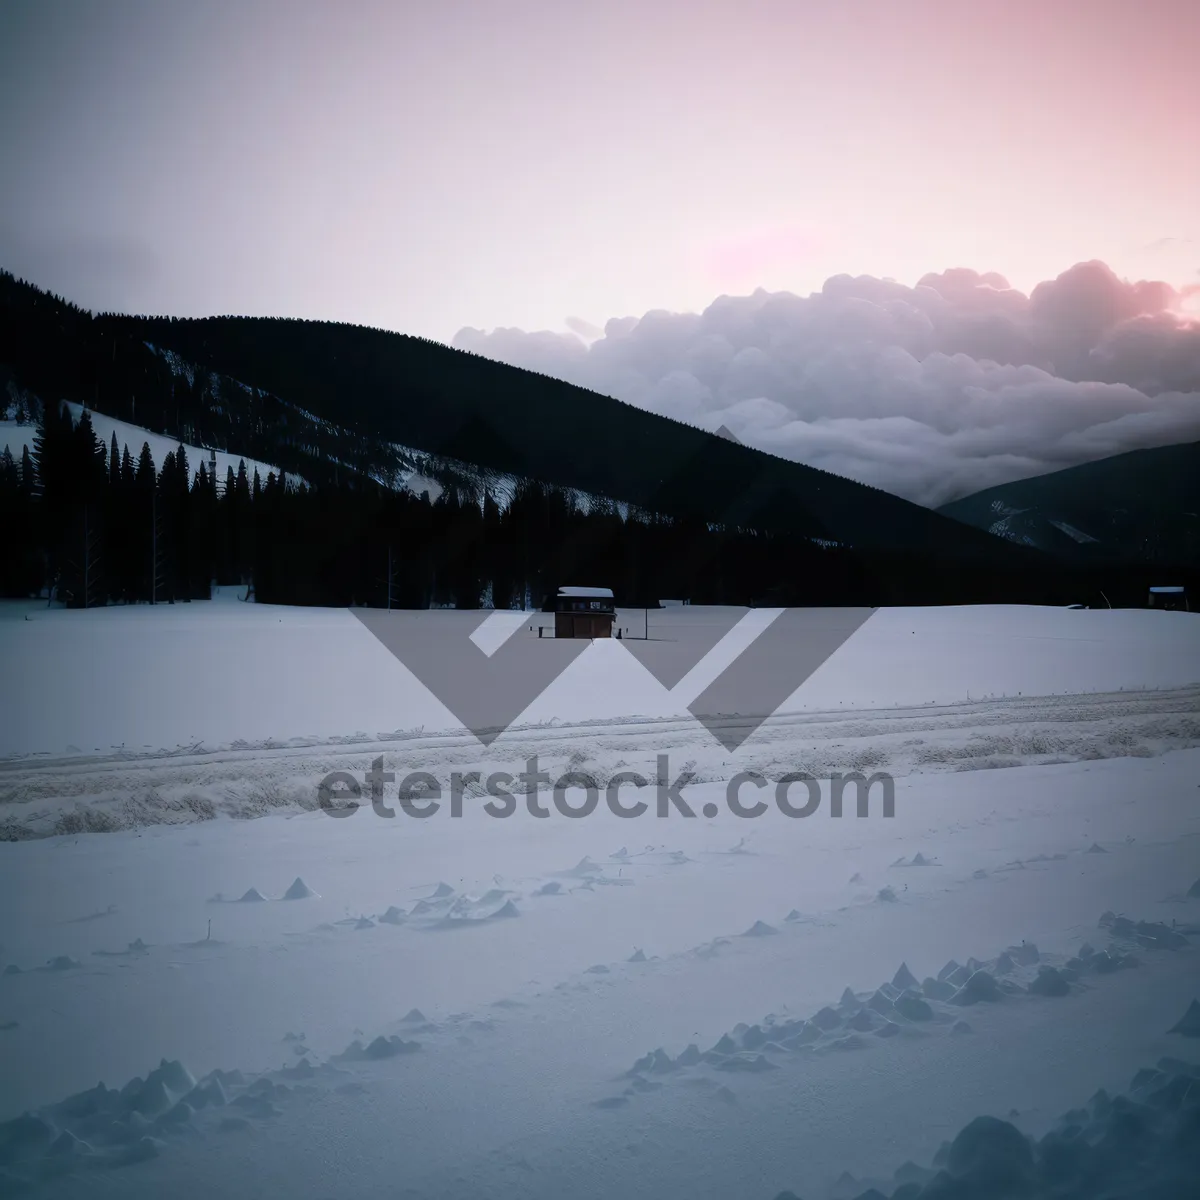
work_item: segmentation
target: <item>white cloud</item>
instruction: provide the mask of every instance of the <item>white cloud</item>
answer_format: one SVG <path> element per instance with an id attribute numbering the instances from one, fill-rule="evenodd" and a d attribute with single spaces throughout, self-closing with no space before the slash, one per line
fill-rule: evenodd
<path id="1" fill-rule="evenodd" d="M 999 276 L 961 268 L 925 276 L 914 287 L 871 277 L 835 276 L 810 297 L 765 292 L 717 298 L 702 314 L 652 311 L 641 318 L 613 318 L 590 345 L 574 334 L 462 329 L 453 342 L 458 347 L 557 377 L 715 432 L 723 425 L 745 444 L 870 483 L 926 504 L 939 504 L 984 487 L 1133 449 L 1200 439 L 1200 325 L 1177 315 L 1182 297 L 1165 283 L 1120 281 L 1102 262 L 1082 263 L 1024 295 Z"/>

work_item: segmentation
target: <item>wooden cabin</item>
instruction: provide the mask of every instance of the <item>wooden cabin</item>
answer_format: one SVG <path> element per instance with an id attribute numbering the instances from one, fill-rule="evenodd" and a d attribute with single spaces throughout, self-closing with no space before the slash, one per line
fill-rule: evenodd
<path id="1" fill-rule="evenodd" d="M 615 614 L 614 597 L 611 589 L 595 587 L 568 586 L 559 588 L 555 604 L 555 638 L 584 638 L 611 637 Z"/>
<path id="2" fill-rule="evenodd" d="M 1179 610 L 1187 611 L 1189 607 L 1185 586 L 1153 586 L 1149 588 L 1149 597 L 1148 606 L 1152 608 Z"/>

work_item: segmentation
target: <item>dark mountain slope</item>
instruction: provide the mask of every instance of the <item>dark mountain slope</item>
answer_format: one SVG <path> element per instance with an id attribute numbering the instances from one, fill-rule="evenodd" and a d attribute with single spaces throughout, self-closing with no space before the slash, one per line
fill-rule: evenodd
<path id="1" fill-rule="evenodd" d="M 352 483 L 356 478 L 387 477 L 398 465 L 394 451 L 363 436 L 314 419 L 266 390 L 251 388 L 224 372 L 196 370 L 194 365 L 147 343 L 132 330 L 116 330 L 74 305 L 0 272 L 0 391 L 25 392 L 43 402 L 69 400 L 169 437 L 271 462 L 318 485 L 334 482 Z"/>
<path id="2" fill-rule="evenodd" d="M 1200 565 L 1200 442 L 1125 453 L 1040 476 L 990 488 L 941 507 L 941 513 L 1019 543 L 1079 561 L 1122 561 L 1161 564 L 1165 566 Z"/>
<path id="3" fill-rule="evenodd" d="M 864 548 L 906 549 L 1008 563 L 1022 562 L 1003 542 L 884 492 L 735 444 L 729 440 L 565 383 L 424 340 L 362 327 L 317 322 L 248 318 L 185 320 L 101 316 L 95 321 L 101 336 L 148 342 L 282 398 L 295 407 L 377 443 L 394 443 L 630 503 L 643 509 L 724 524 L 767 527 Z"/>

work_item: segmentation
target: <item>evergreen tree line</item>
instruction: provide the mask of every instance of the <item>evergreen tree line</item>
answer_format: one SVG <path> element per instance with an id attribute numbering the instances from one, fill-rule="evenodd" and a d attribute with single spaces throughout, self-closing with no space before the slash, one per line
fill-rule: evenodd
<path id="1" fill-rule="evenodd" d="M 0 524 L 8 531 L 6 553 L 0 557 L 0 590 L 7 598 L 43 594 L 80 608 L 103 604 L 187 600 L 209 596 L 214 570 L 232 578 L 249 574 L 253 567 L 242 534 L 253 490 L 244 468 L 229 480 L 222 498 L 204 462 L 192 473 L 184 446 L 167 454 L 157 470 L 149 445 L 144 442 L 135 461 L 128 445 L 118 448 L 115 433 L 108 447 L 96 436 L 87 410 L 74 422 L 66 405 L 46 410 L 18 464 L 7 447 L 0 457 Z"/>

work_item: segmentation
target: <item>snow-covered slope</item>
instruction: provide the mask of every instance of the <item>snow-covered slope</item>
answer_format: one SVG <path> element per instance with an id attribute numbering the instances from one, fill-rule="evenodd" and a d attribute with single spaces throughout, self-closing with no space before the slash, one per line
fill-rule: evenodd
<path id="1" fill-rule="evenodd" d="M 449 486 L 482 502 L 487 494 L 503 509 L 510 502 L 522 480 L 518 477 L 447 457 L 431 454 L 400 445 L 391 446 L 392 460 L 390 470 L 373 472 L 373 478 L 384 486 L 408 492 L 416 496 L 426 495 L 434 503 Z M 89 409 L 89 416 L 98 437 L 108 446 L 115 432 L 119 452 L 127 446 L 135 462 L 144 444 L 148 444 L 156 467 L 181 444 L 177 440 Z M 235 475 L 242 460 L 252 481 L 255 471 L 265 483 L 268 473 L 279 474 L 279 466 L 230 451 L 213 449 L 183 442 L 193 474 L 202 460 L 210 472 L 215 464 L 218 492 L 225 487 L 227 469 L 233 468 Z M 0 419 L 0 455 L 7 447 L 18 464 L 26 446 L 32 455 L 37 425 Z M 600 505 L 612 505 L 624 518 L 635 512 L 633 507 L 574 489 L 559 489 L 572 507 L 585 513 Z M 290 472 L 285 476 L 293 486 L 304 482 L 303 476 Z M 76 421 L 83 410 L 82 405 L 67 403 Z M 301 412 L 301 416 L 316 422 L 317 418 Z M 337 459 L 329 456 L 327 462 L 336 463 Z"/>
<path id="2" fill-rule="evenodd" d="M 941 507 L 942 513 L 1014 542 L 1074 557 L 1110 557 L 1184 565 L 1200 561 L 1200 442 L 1128 453 L 1048 474 L 993 487 Z"/>
<path id="3" fill-rule="evenodd" d="M 143 445 L 149 445 L 156 468 L 160 468 L 167 455 L 178 450 L 179 441 L 111 417 L 94 410 L 88 410 L 91 422 L 98 438 L 108 447 L 115 433 L 119 453 L 127 447 L 136 464 Z M 228 469 L 232 468 L 236 476 L 240 464 L 243 460 L 251 481 L 256 470 L 264 484 L 269 473 L 279 474 L 278 466 L 221 450 L 216 450 L 184 443 L 190 469 L 194 474 L 202 461 L 209 471 L 215 459 L 218 491 L 224 487 Z M 6 445 L 18 463 L 26 446 L 33 453 L 36 426 L 29 424 L 20 425 L 12 421 L 0 421 L 0 455 Z M 73 419 L 78 420 L 83 408 L 79 404 L 67 403 Z M 289 480 L 294 483 L 300 482 L 299 476 L 289 475 Z"/>

